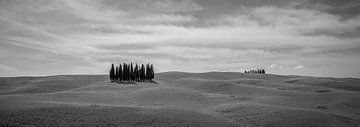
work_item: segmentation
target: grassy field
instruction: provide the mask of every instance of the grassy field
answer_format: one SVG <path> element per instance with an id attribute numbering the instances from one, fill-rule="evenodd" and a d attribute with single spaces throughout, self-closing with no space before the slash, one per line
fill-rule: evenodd
<path id="1" fill-rule="evenodd" d="M 156 83 L 147 83 L 125 84 L 110 83 L 107 76 L 101 75 L 69 75 L 41 77 L 22 77 L 0 78 L 0 126 L 72 126 L 101 126 L 168 127 L 231 127 L 235 126 L 246 127 L 338 127 L 360 127 L 360 79 L 346 79 L 294 76 L 288 76 L 253 74 L 248 74 L 229 72 L 192 73 L 174 72 L 158 73 L 155 78 Z"/>

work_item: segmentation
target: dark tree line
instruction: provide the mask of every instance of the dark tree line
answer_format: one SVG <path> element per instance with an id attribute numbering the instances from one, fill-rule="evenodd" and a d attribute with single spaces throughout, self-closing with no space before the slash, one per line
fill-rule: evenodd
<path id="1" fill-rule="evenodd" d="M 110 73 L 109 76 L 111 81 L 134 81 L 138 82 L 151 81 L 154 77 L 154 70 L 153 65 L 148 63 L 149 64 L 143 65 L 145 64 L 141 64 L 141 66 L 136 64 L 134 66 L 132 63 L 128 64 L 124 63 L 117 66 L 114 69 L 114 64 L 111 65 Z"/>
<path id="2" fill-rule="evenodd" d="M 250 73 L 261 74 L 265 74 L 265 70 L 263 69 L 256 69 L 258 70 L 253 70 L 245 71 L 245 73 Z"/>

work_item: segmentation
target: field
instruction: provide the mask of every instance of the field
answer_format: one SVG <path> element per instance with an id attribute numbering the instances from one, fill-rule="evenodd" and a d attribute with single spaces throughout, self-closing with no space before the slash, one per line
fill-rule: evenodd
<path id="1" fill-rule="evenodd" d="M 38 77 L 14 77 L 0 78 L 0 126 L 9 126 L 13 127 L 24 126 L 49 126 L 53 127 L 74 126 L 103 126 L 166 127 L 292 127 L 360 127 L 360 79 L 346 78 L 327 78 L 296 76 L 283 76 L 267 74 L 248 74 L 229 72 L 192 73 L 176 72 L 156 73 L 155 83 L 118 84 L 109 82 L 107 75 L 69 75 Z"/>

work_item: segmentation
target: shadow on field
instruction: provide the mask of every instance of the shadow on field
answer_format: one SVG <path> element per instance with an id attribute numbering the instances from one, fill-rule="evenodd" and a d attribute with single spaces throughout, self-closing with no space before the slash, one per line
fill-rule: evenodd
<path id="1" fill-rule="evenodd" d="M 154 81 L 139 82 L 131 81 L 110 81 L 107 83 L 112 83 L 123 84 L 128 85 L 135 84 L 133 85 L 140 84 L 158 84 L 158 82 Z"/>

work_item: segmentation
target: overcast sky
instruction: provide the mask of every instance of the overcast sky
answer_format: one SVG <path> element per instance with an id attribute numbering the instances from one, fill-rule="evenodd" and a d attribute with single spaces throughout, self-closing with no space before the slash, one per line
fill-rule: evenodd
<path id="1" fill-rule="evenodd" d="M 343 77 L 360 77 L 360 0 L 214 0 L 0 0 L 0 76 L 41 75 L 76 74 L 107 74 L 111 63 L 129 62 L 140 63 L 153 63 L 157 72 L 172 71 L 202 72 L 213 71 L 242 71 L 253 68 L 263 68 L 274 74 Z"/>

